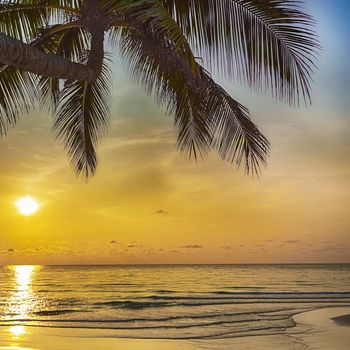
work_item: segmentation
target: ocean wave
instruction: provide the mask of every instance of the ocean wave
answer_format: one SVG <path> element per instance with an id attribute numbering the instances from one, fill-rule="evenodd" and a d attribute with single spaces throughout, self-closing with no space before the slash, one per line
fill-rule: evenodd
<path id="1" fill-rule="evenodd" d="M 279 324 L 264 325 L 258 322 L 248 320 L 247 322 L 242 323 L 238 326 L 231 322 L 220 322 L 213 324 L 200 324 L 192 325 L 186 328 L 192 329 L 192 331 L 181 332 L 185 327 L 178 326 L 168 327 L 149 327 L 129 328 L 101 327 L 97 328 L 92 326 L 77 325 L 73 326 L 69 325 L 54 325 L 46 324 L 42 325 L 34 324 L 25 324 L 29 327 L 51 328 L 74 329 L 84 329 L 104 331 L 113 331 L 116 333 L 108 333 L 108 337 L 142 339 L 171 339 L 184 340 L 207 339 L 217 339 L 230 338 L 253 335 L 259 335 L 257 332 L 265 334 L 279 334 L 283 332 L 288 328 L 295 326 L 295 322 L 291 319 L 290 321 Z M 0 327 L 5 325 L 0 324 Z M 105 335 L 99 335 L 103 337 Z"/>
<path id="2" fill-rule="evenodd" d="M 150 297 L 145 297 L 146 301 L 125 300 L 121 301 L 121 300 L 98 302 L 93 304 L 95 307 L 100 308 L 106 307 L 115 308 L 129 309 L 133 310 L 151 308 L 176 307 L 198 307 L 226 305 L 265 304 L 270 304 L 279 301 L 285 304 L 316 303 L 339 303 L 350 302 L 350 297 L 341 296 L 335 297 L 307 297 L 295 297 L 281 298 L 270 296 L 272 297 L 247 297 L 225 298 L 218 298 L 174 297 L 167 297 L 154 296 Z M 157 300 L 155 301 L 147 301 L 149 300 Z"/>
<path id="3" fill-rule="evenodd" d="M 271 299 L 275 300 L 276 299 L 316 299 L 314 300 L 323 299 L 329 299 L 330 297 L 333 299 L 350 299 L 350 292 L 315 292 L 311 293 L 291 292 L 273 292 L 269 293 L 261 292 L 249 292 L 245 293 L 237 292 L 212 292 L 211 295 L 206 294 L 193 296 L 193 295 L 176 296 L 160 295 L 154 295 L 142 298 L 144 299 L 163 300 L 229 300 L 243 300 L 252 299 L 256 300 L 267 299 L 265 300 Z"/>
<path id="4" fill-rule="evenodd" d="M 191 319 L 209 319 L 221 317 L 238 318 L 245 317 L 249 318 L 253 315 L 262 315 L 264 319 L 268 316 L 270 317 L 274 316 L 278 318 L 287 316 L 294 312 L 299 311 L 298 309 L 292 308 L 285 308 L 283 307 L 272 310 L 266 310 L 262 312 L 261 310 L 255 310 L 243 312 L 223 312 L 213 313 L 193 314 L 175 315 L 164 317 L 152 317 L 142 318 L 138 317 L 134 318 L 100 319 L 99 318 L 93 319 L 55 319 L 25 318 L 18 318 L 2 319 L 1 322 L 39 322 L 43 321 L 44 322 L 48 321 L 53 322 L 69 322 L 76 323 L 80 322 L 89 323 L 123 323 L 146 322 L 158 322 L 177 321 Z M 303 312 L 306 309 L 302 309 Z M 277 312 L 279 314 L 274 314 Z"/>
<path id="5" fill-rule="evenodd" d="M 77 313 L 84 312 L 81 310 L 66 309 L 64 310 L 44 310 L 40 311 L 32 312 L 33 315 L 44 316 L 53 316 L 69 314 L 73 313 Z"/>
<path id="6" fill-rule="evenodd" d="M 121 308 L 138 309 L 148 308 L 153 307 L 159 307 L 170 306 L 174 305 L 174 304 L 167 302 L 145 302 L 129 300 L 127 301 L 114 301 L 100 302 L 93 304 L 96 306 L 105 306 Z"/>

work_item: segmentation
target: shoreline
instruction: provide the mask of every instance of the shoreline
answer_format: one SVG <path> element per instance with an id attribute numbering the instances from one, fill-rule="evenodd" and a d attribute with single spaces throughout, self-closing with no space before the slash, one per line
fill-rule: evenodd
<path id="1" fill-rule="evenodd" d="M 334 350 L 348 350 L 350 341 L 350 306 L 336 307 L 332 307 L 320 308 L 294 315 L 293 318 L 297 326 L 299 325 L 309 327 L 309 331 L 297 334 L 298 339 L 310 349 L 327 350 L 331 349 Z M 339 322 L 339 320 L 343 320 L 346 319 L 346 322 Z"/>
<path id="2" fill-rule="evenodd" d="M 233 347 L 238 350 L 252 350 L 258 348 L 262 350 L 279 350 L 290 349 L 301 350 L 307 346 L 311 349 L 328 350 L 347 350 L 350 339 L 350 306 L 344 307 L 333 306 L 299 313 L 292 316 L 296 326 L 287 329 L 285 334 L 271 335 L 244 336 L 236 338 L 229 338 L 206 340 L 179 340 L 145 339 L 116 338 L 106 335 L 102 336 L 85 330 L 21 326 L 1 327 L 0 336 L 0 350 L 60 350 L 83 349 L 90 350 L 108 348 L 121 348 L 125 350 L 188 350 L 207 349 L 228 350 Z"/>

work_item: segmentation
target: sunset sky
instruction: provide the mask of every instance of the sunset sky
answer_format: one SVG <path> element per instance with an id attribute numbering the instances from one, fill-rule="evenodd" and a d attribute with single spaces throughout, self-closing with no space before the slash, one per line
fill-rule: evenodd
<path id="1" fill-rule="evenodd" d="M 109 132 L 99 145 L 99 168 L 94 178 L 87 184 L 75 177 L 61 145 L 56 142 L 52 134 L 50 117 L 38 111 L 22 118 L 15 129 L 0 141 L 0 264 L 145 263 L 251 263 L 296 262 L 350 262 L 350 97 L 350 47 L 348 43 L 350 2 L 346 0 L 307 0 L 306 8 L 318 21 L 318 31 L 323 48 L 313 86 L 312 107 L 295 109 L 274 100 L 268 95 L 258 96 L 242 86 L 218 79 L 232 95 L 250 109 L 254 120 L 271 142 L 272 149 L 268 167 L 260 179 L 251 179 L 228 163 L 222 162 L 214 152 L 204 161 L 190 162 L 177 152 L 172 122 L 156 104 L 131 81 L 120 66 L 114 77 L 113 105 Z M 39 200 L 41 208 L 34 216 L 20 216 L 15 206 L 16 199 L 29 195 Z"/>

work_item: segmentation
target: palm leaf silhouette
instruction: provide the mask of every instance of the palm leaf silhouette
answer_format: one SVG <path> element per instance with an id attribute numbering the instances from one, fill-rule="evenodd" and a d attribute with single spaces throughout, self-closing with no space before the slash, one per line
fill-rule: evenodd
<path id="1" fill-rule="evenodd" d="M 77 81 L 64 87 L 60 93 L 56 119 L 53 128 L 59 138 L 63 139 L 69 156 L 76 170 L 77 174 L 83 173 L 86 179 L 90 176 L 94 174 L 97 164 L 97 160 L 95 148 L 99 138 L 105 129 L 109 112 L 110 82 L 111 78 L 108 66 L 104 64 L 100 77 L 92 83 L 84 81 Z"/>
<path id="2" fill-rule="evenodd" d="M 112 64 L 107 58 L 106 48 L 119 53 L 126 63 L 133 78 L 161 105 L 165 106 L 167 114 L 174 118 L 174 124 L 178 132 L 177 144 L 180 151 L 193 158 L 204 157 L 212 149 L 216 149 L 222 159 L 244 166 L 247 173 L 259 174 L 261 165 L 266 166 L 270 145 L 251 119 L 248 109 L 239 103 L 214 81 L 209 70 L 235 81 L 243 81 L 256 91 L 270 90 L 273 96 L 292 105 L 310 102 L 310 83 L 320 47 L 314 30 L 315 24 L 313 18 L 302 10 L 302 1 L 294 0 L 30 0 L 6 0 L 0 2 L 0 83 L 0 135 L 5 134 L 10 126 L 14 126 L 19 114 L 26 112 L 37 102 L 54 113 L 54 131 L 63 142 L 77 174 L 87 179 L 95 173 L 97 163 L 96 146 L 108 122 Z"/>

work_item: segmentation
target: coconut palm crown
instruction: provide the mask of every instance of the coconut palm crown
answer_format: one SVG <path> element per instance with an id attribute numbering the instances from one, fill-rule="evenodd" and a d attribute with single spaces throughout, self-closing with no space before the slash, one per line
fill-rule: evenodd
<path id="1" fill-rule="evenodd" d="M 63 142 L 76 172 L 87 178 L 94 174 L 97 165 L 96 146 L 107 125 L 111 84 L 112 54 L 118 54 L 124 60 L 132 77 L 172 116 L 178 133 L 177 144 L 180 150 L 193 157 L 203 157 L 211 149 L 217 149 L 222 159 L 245 165 L 246 172 L 258 173 L 261 165 L 265 165 L 269 150 L 269 143 L 251 120 L 247 109 L 234 99 L 214 81 L 209 70 L 234 81 L 243 81 L 256 91 L 269 89 L 275 97 L 292 105 L 310 101 L 310 83 L 319 46 L 314 30 L 314 20 L 302 11 L 299 0 L 5 0 L 0 1 L 0 135 L 5 135 L 10 127 L 14 126 L 19 115 L 39 105 L 49 109 L 54 115 L 54 132 Z"/>

